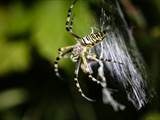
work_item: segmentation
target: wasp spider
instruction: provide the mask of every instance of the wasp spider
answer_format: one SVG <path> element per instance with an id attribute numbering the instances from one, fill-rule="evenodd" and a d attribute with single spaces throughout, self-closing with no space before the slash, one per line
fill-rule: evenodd
<path id="1" fill-rule="evenodd" d="M 58 70 L 58 64 L 59 60 L 65 57 L 70 57 L 72 61 L 76 63 L 76 66 L 74 74 L 74 81 L 76 82 L 76 86 L 83 97 L 90 101 L 93 101 L 93 99 L 88 98 L 82 91 L 78 81 L 78 77 L 79 69 L 81 68 L 84 73 L 88 75 L 88 76 L 91 80 L 100 84 L 101 82 L 96 79 L 92 76 L 92 70 L 91 70 L 89 65 L 88 62 L 90 60 L 97 62 L 98 60 L 96 57 L 96 55 L 91 53 L 90 50 L 102 41 L 107 34 L 107 32 L 106 30 L 98 32 L 93 32 L 93 29 L 92 32 L 90 34 L 83 37 L 78 36 L 77 34 L 73 33 L 72 28 L 73 22 L 72 9 L 77 0 L 75 0 L 71 5 L 69 8 L 67 16 L 66 25 L 66 29 L 73 37 L 77 42 L 78 43 L 74 45 L 61 48 L 58 49 L 59 53 L 57 58 L 56 56 L 56 59 L 54 63 L 54 69 L 57 76 L 60 77 Z M 109 61 L 107 62 L 117 62 L 115 61 L 107 60 Z"/>

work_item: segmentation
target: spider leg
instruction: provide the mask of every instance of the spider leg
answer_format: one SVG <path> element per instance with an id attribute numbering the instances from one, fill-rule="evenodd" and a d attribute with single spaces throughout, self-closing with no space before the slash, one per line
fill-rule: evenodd
<path id="1" fill-rule="evenodd" d="M 73 15 L 70 19 L 70 25 L 68 26 L 70 31 L 72 32 L 73 25 L 74 17 Z"/>
<path id="2" fill-rule="evenodd" d="M 74 47 L 74 45 L 69 46 L 63 47 L 58 49 L 58 54 L 62 54 L 68 53 L 70 49 Z M 63 55 L 63 56 L 64 56 L 65 55 Z"/>
<path id="3" fill-rule="evenodd" d="M 70 7 L 68 11 L 66 22 L 66 30 L 77 40 L 78 40 L 82 37 L 80 37 L 74 33 L 72 31 L 73 19 L 72 14 L 72 10 L 74 6 L 77 1 L 78 0 L 74 0 Z"/>
<path id="4" fill-rule="evenodd" d="M 96 101 L 86 96 L 83 92 L 78 81 L 78 76 L 79 70 L 81 63 L 81 59 L 79 60 L 78 61 L 76 64 L 76 67 L 74 75 L 74 80 L 76 84 L 76 88 L 77 86 L 79 93 L 80 91 L 81 96 L 88 100 L 89 101 Z"/>
<path id="5" fill-rule="evenodd" d="M 82 67 L 82 69 L 84 72 L 84 73 L 88 74 L 88 76 L 92 81 L 98 83 L 96 84 L 100 84 L 100 80 L 99 82 L 96 78 L 93 77 L 91 71 L 90 72 L 89 67 L 86 59 L 84 53 L 83 53 L 81 57 L 82 57 L 82 59 L 84 67 Z"/>
<path id="6" fill-rule="evenodd" d="M 119 103 L 115 100 L 114 99 L 111 94 L 111 92 L 107 87 L 106 78 L 105 80 L 104 71 L 103 61 L 102 61 L 98 59 L 94 56 L 88 56 L 89 59 L 92 59 L 98 62 L 100 66 L 98 69 L 98 74 L 101 78 L 102 80 L 101 84 L 102 88 L 102 92 L 103 96 L 102 98 L 103 102 L 111 105 L 116 112 L 119 108 L 121 110 L 125 109 L 125 106 Z"/>
<path id="7" fill-rule="evenodd" d="M 88 55 L 87 58 L 90 59 L 91 59 L 99 63 L 100 67 L 98 69 L 99 76 L 100 76 L 102 81 L 101 85 L 103 86 L 106 87 L 105 83 L 106 85 L 106 80 L 104 76 L 104 72 L 103 68 L 104 68 L 103 62 L 107 62 L 106 61 L 108 62 L 120 64 L 124 64 L 123 63 L 116 61 L 115 61 L 108 59 L 102 60 L 104 59 L 97 59 L 96 55 L 94 54 L 92 55 Z M 103 85 L 102 84 L 103 82 Z"/>
<path id="8" fill-rule="evenodd" d="M 124 63 L 117 61 L 109 59 L 100 59 L 105 62 L 109 62 L 119 64 L 124 65 Z"/>
<path id="9" fill-rule="evenodd" d="M 61 78 L 58 70 L 58 63 L 66 54 L 70 52 L 70 50 L 74 47 L 72 46 L 66 46 L 68 47 L 59 48 L 58 51 L 59 51 L 58 56 L 57 56 L 55 61 L 54 62 L 54 70 L 57 77 Z"/>
<path id="10" fill-rule="evenodd" d="M 91 59 L 99 63 L 100 67 L 98 69 L 98 73 L 100 74 L 98 74 L 100 77 L 102 81 L 100 83 L 102 87 L 106 87 L 107 86 L 106 83 L 106 79 L 104 75 L 104 72 L 103 67 L 104 69 L 103 62 L 101 60 L 97 59 L 95 55 L 88 55 L 87 58 L 90 59 Z"/>

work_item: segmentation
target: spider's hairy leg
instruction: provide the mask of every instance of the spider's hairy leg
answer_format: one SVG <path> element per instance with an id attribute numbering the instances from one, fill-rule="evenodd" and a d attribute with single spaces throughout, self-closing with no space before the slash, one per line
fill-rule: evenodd
<path id="1" fill-rule="evenodd" d="M 124 63 L 117 61 L 109 59 L 101 59 L 102 61 L 107 62 L 111 62 L 112 63 L 124 65 Z"/>
<path id="2" fill-rule="evenodd" d="M 90 72 L 88 64 L 86 59 L 84 53 L 81 55 L 84 67 L 82 67 L 82 69 L 84 72 L 84 73 L 88 74 L 88 76 L 90 79 L 98 84 L 100 84 L 100 80 L 99 82 L 96 78 L 93 77 L 91 72 Z"/>
<path id="3" fill-rule="evenodd" d="M 88 100 L 89 101 L 96 101 L 86 96 L 83 92 L 78 81 L 78 76 L 79 70 L 81 63 L 81 59 L 79 59 L 77 63 L 76 61 L 76 66 L 74 76 L 74 80 L 76 84 L 76 88 L 77 86 L 79 93 L 80 91 L 81 96 Z"/>
<path id="4" fill-rule="evenodd" d="M 72 17 L 72 10 L 74 6 L 77 1 L 78 0 L 74 0 L 70 7 L 69 7 L 66 21 L 66 30 L 76 39 L 78 40 L 82 37 L 80 37 L 74 33 L 73 34 L 72 29 L 73 21 L 74 17 Z"/>
<path id="5" fill-rule="evenodd" d="M 58 56 L 57 56 L 55 61 L 54 62 L 54 69 L 56 76 L 61 78 L 58 70 L 58 64 L 61 59 L 68 53 L 70 52 L 70 50 L 74 47 L 72 46 L 66 46 L 68 47 L 59 48 L 58 51 Z"/>

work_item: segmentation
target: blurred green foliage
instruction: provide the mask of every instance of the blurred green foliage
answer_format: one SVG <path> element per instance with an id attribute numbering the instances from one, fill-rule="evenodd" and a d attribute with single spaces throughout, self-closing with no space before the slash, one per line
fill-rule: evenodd
<path id="1" fill-rule="evenodd" d="M 160 113 L 158 112 L 152 112 L 148 114 L 147 114 L 144 119 L 145 120 L 159 120 L 160 118 Z"/>
<path id="2" fill-rule="evenodd" d="M 151 75 L 151 80 L 157 92 L 156 100 L 155 100 L 143 110 L 139 112 L 132 109 L 121 112 L 115 113 L 109 106 L 105 106 L 101 104 L 91 103 L 84 100 L 80 95 L 77 99 L 77 92 L 73 86 L 68 87 L 72 79 L 72 69 L 73 67 L 70 62 L 62 61 L 60 66 L 65 71 L 64 76 L 68 76 L 66 80 L 62 81 L 55 77 L 52 68 L 53 62 L 57 54 L 57 48 L 69 45 L 76 43 L 73 39 L 65 30 L 65 22 L 68 8 L 71 2 L 66 0 L 10 0 L 1 0 L 0 3 L 0 119 L 5 120 L 70 120 L 74 119 L 85 120 L 102 120 L 106 119 L 129 120 L 133 119 L 146 120 L 160 120 L 160 115 L 159 110 L 160 105 L 159 101 L 159 85 L 160 63 L 159 65 L 160 57 L 160 0 L 155 0 L 151 1 L 147 0 L 131 0 L 136 7 L 136 14 L 132 14 L 129 7 L 126 7 L 126 12 L 136 27 L 133 30 L 140 50 L 148 65 Z M 74 10 L 75 17 L 74 21 L 74 31 L 81 36 L 91 32 L 91 27 L 96 26 L 96 16 L 92 13 L 90 5 L 93 5 L 95 1 L 92 0 L 88 1 L 79 0 Z M 158 112 L 153 112 L 152 110 L 156 111 Z"/>
<path id="3" fill-rule="evenodd" d="M 27 94 L 26 94 L 25 90 L 21 89 L 10 89 L 6 91 L 1 93 L 0 96 L 0 110 L 2 110 L 10 108 L 18 105 L 24 102 L 25 102 L 26 98 L 27 98 Z"/>
<path id="4" fill-rule="evenodd" d="M 70 2 L 60 0 L 54 0 L 52 1 L 43 1 L 39 2 L 31 9 L 25 9 L 21 2 L 16 2 L 11 5 L 7 8 L 1 8 L 0 15 L 0 21 L 1 27 L 0 32 L 1 52 L 0 57 L 1 55 L 1 62 L 0 73 L 9 72 L 9 71 L 18 69 L 22 70 L 26 69 L 29 65 L 30 59 L 31 59 L 29 54 L 31 45 L 35 46 L 40 54 L 44 57 L 52 62 L 57 54 L 57 49 L 60 47 L 66 46 L 74 42 L 72 38 L 65 32 L 65 22 L 67 10 Z M 75 10 L 76 14 L 75 22 L 79 24 L 75 24 L 75 30 L 81 35 L 85 34 L 86 32 L 90 32 L 90 27 L 95 22 L 88 8 L 84 2 L 79 2 L 80 6 L 77 6 Z M 22 40 L 17 40 L 16 42 L 12 42 L 14 36 L 19 36 L 22 34 L 27 34 L 28 31 L 30 31 L 30 38 L 21 37 Z M 85 13 L 82 18 L 80 13 Z"/>

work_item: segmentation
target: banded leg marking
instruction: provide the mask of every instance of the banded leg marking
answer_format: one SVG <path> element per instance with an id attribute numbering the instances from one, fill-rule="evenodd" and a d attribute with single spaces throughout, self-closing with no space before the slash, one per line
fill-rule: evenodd
<path id="1" fill-rule="evenodd" d="M 100 74 L 98 74 L 102 81 L 101 83 L 100 81 L 100 83 L 103 88 L 107 86 L 106 81 L 106 79 L 104 75 L 104 69 L 103 62 L 101 60 L 97 59 L 95 55 L 94 56 L 88 55 L 87 58 L 90 59 L 91 59 L 99 63 L 100 67 L 99 65 L 98 72 Z"/>
<path id="2" fill-rule="evenodd" d="M 76 62 L 76 67 L 74 76 L 74 80 L 76 84 L 76 86 L 78 90 L 78 91 L 81 95 L 83 97 L 89 101 L 96 101 L 86 96 L 83 92 L 78 81 L 78 77 L 79 69 L 81 64 L 81 60 L 78 60 L 77 64 Z"/>
<path id="3" fill-rule="evenodd" d="M 58 63 L 62 57 L 62 55 L 58 55 L 60 56 L 57 56 L 55 61 L 54 62 L 54 70 L 57 77 L 61 78 L 58 70 Z"/>
<path id="4" fill-rule="evenodd" d="M 82 55 L 82 58 L 84 66 L 83 70 L 87 75 L 88 73 L 88 76 L 92 81 L 98 83 L 96 84 L 100 84 L 100 80 L 99 82 L 96 78 L 93 77 L 91 72 L 90 71 L 88 66 L 87 61 L 84 55 Z"/>
<path id="5" fill-rule="evenodd" d="M 74 0 L 69 9 L 68 10 L 67 18 L 66 23 L 66 29 L 68 32 L 72 32 L 72 27 L 69 26 L 72 26 L 73 22 L 73 16 L 71 19 L 72 14 L 72 10 L 77 0 Z"/>
<path id="6" fill-rule="evenodd" d="M 77 1 L 78 0 L 74 0 L 70 7 L 68 11 L 66 22 L 66 30 L 76 39 L 78 40 L 82 37 L 80 37 L 74 33 L 73 34 L 72 29 L 73 21 L 74 17 L 72 17 L 72 10 L 74 6 Z"/>
<path id="7" fill-rule="evenodd" d="M 63 58 L 69 51 L 69 50 L 73 48 L 73 46 L 66 46 L 68 47 L 59 48 L 58 51 L 59 54 L 58 55 L 56 58 L 56 60 L 54 62 L 54 70 L 57 77 L 61 78 L 58 70 L 58 64 L 62 57 Z"/>
<path id="8" fill-rule="evenodd" d="M 109 59 L 100 59 L 105 62 L 109 62 L 119 64 L 124 65 L 124 63 L 117 61 Z"/>

